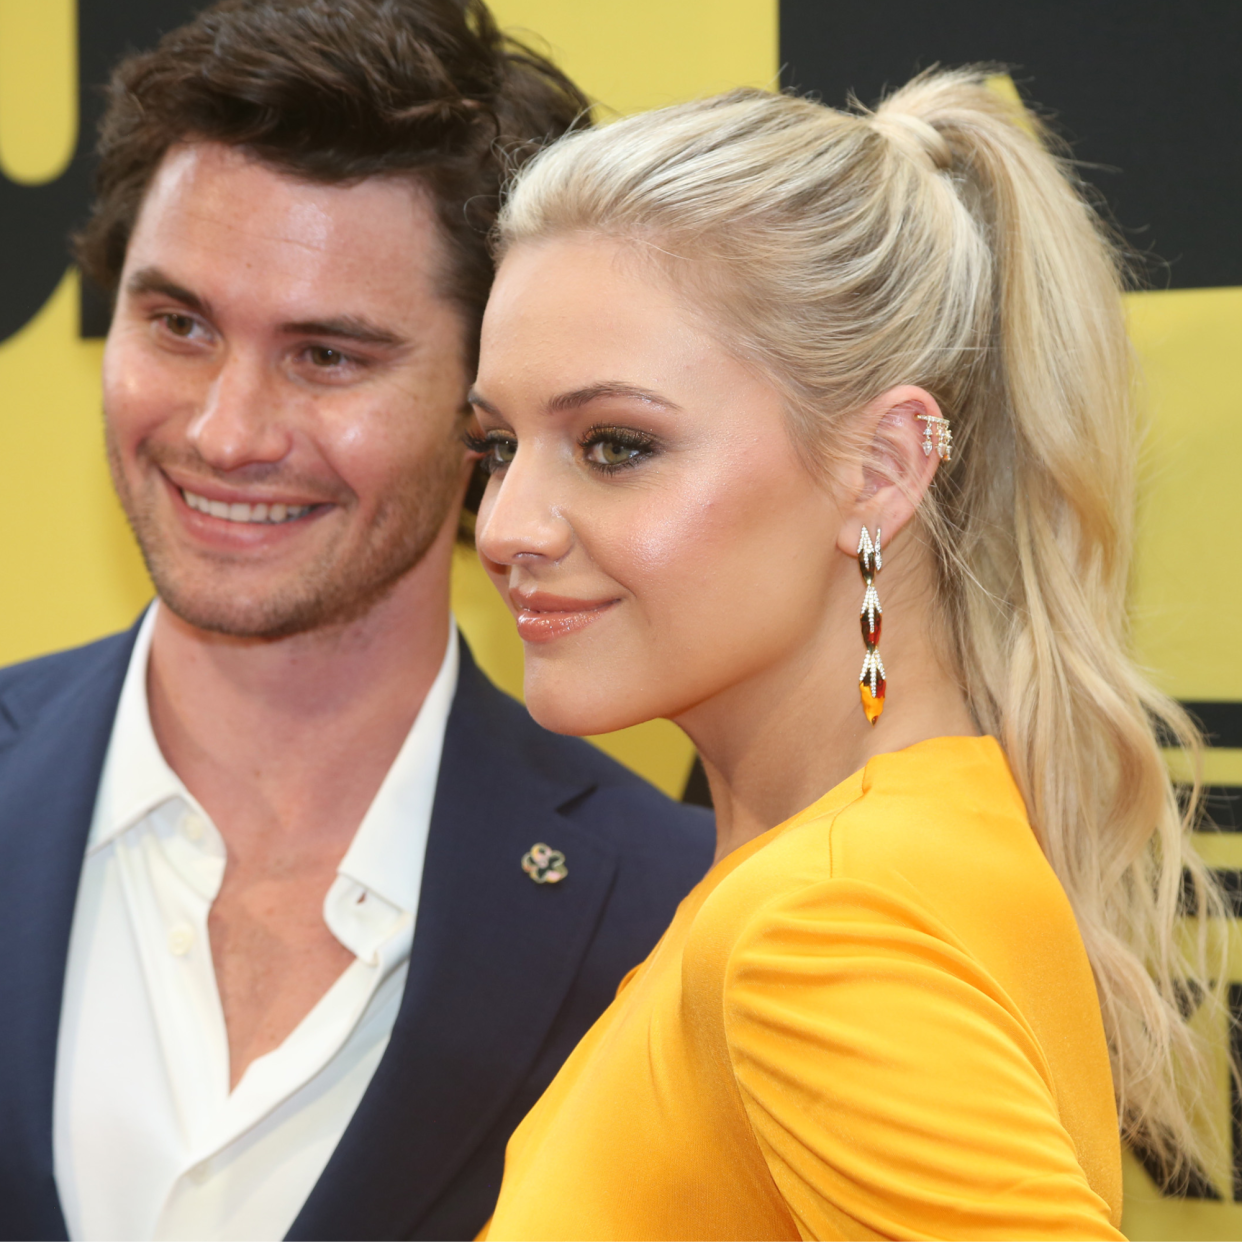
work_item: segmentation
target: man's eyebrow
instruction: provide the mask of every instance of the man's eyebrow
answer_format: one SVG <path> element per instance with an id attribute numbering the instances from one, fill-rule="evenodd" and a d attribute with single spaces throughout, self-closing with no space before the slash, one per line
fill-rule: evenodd
<path id="1" fill-rule="evenodd" d="M 286 323 L 279 330 L 286 335 L 334 337 L 360 344 L 392 348 L 409 345 L 407 338 L 373 323 L 359 316 L 344 315 L 328 319 Z"/>
<path id="2" fill-rule="evenodd" d="M 126 291 L 130 296 L 139 297 L 149 294 L 159 294 L 180 302 L 188 308 L 211 319 L 210 306 L 203 298 L 184 287 L 178 284 L 157 267 L 152 266 L 141 269 L 132 274 L 126 283 Z"/>
<path id="3" fill-rule="evenodd" d="M 281 324 L 280 331 L 286 335 L 327 336 L 362 344 L 393 348 L 408 345 L 408 340 L 398 334 L 378 326 L 360 316 L 345 315 L 328 319 Z M 175 300 L 208 318 L 212 317 L 210 304 L 203 298 L 176 282 L 160 269 L 153 266 L 137 270 L 126 283 L 127 293 L 136 297 L 151 294 L 159 294 Z"/>

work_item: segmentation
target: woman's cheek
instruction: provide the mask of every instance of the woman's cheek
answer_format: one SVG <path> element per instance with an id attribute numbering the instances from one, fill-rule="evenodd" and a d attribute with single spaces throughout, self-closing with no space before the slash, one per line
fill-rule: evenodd
<path id="1" fill-rule="evenodd" d="M 772 499 L 780 492 L 766 480 L 756 480 L 739 461 L 737 468 L 683 473 L 639 507 L 621 533 L 624 558 L 644 577 L 663 582 L 682 597 L 692 598 L 724 577 L 731 577 L 754 551 L 770 547 L 768 528 L 779 505 Z"/>
<path id="2" fill-rule="evenodd" d="M 630 657 L 643 667 L 642 683 L 677 695 L 677 683 L 684 679 L 698 690 L 697 664 L 712 657 L 703 644 L 736 608 L 731 583 L 736 581 L 738 533 L 732 526 L 736 514 L 728 503 L 700 488 L 687 487 L 671 495 L 652 496 L 625 519 L 600 525 L 596 559 L 600 569 L 626 590 Z"/>

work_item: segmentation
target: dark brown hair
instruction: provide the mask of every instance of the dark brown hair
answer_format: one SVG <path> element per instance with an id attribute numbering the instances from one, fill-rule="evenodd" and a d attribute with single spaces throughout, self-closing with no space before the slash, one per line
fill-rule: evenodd
<path id="1" fill-rule="evenodd" d="M 498 209 L 502 175 L 525 155 L 587 118 L 588 100 L 550 61 L 500 32 L 482 0 L 220 0 L 148 51 L 125 58 L 113 73 L 99 136 L 95 200 L 91 216 L 75 241 L 77 258 L 89 278 L 114 293 L 144 194 L 169 147 L 186 140 L 215 141 L 245 149 L 271 167 L 317 182 L 350 183 L 374 176 L 408 176 L 431 192 L 450 256 L 445 293 L 461 308 L 467 327 L 466 353 L 473 355 L 493 270 L 486 239 Z"/>

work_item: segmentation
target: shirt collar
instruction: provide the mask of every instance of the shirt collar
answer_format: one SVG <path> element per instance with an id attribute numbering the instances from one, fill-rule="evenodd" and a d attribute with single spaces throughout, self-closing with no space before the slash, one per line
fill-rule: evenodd
<path id="1" fill-rule="evenodd" d="M 426 846 L 446 726 L 455 692 L 459 668 L 458 635 L 452 623 L 441 667 L 394 762 L 385 777 L 338 869 L 338 874 L 356 882 L 404 912 L 413 914 L 417 908 Z"/>
<path id="2" fill-rule="evenodd" d="M 456 626 L 451 623 L 442 664 L 409 732 L 337 869 L 338 878 L 325 898 L 325 921 L 340 941 L 365 960 L 374 954 L 377 938 L 388 933 L 396 922 L 406 926 L 410 935 L 416 911 L 445 730 L 459 675 L 459 647 Z M 180 798 L 209 824 L 209 817 L 163 757 L 151 725 L 146 676 L 158 602 L 152 603 L 141 623 L 122 688 L 103 770 L 87 847 L 88 854 L 100 850 L 169 799 Z M 387 909 L 358 900 L 364 890 L 381 898 Z"/>
<path id="3" fill-rule="evenodd" d="M 452 624 L 442 665 L 397 756 L 384 779 L 337 870 L 337 877 L 325 897 L 323 909 L 325 923 L 340 943 L 384 977 L 409 955 L 413 934 L 444 735 L 458 676 L 458 645 L 456 629 Z"/>
<path id="4" fill-rule="evenodd" d="M 201 809 L 162 755 L 151 725 L 147 692 L 147 670 L 155 620 L 159 606 L 157 600 L 148 609 L 139 628 L 122 689 L 102 773 L 87 848 L 88 854 L 105 846 L 162 803 L 179 796 L 201 814 Z"/>

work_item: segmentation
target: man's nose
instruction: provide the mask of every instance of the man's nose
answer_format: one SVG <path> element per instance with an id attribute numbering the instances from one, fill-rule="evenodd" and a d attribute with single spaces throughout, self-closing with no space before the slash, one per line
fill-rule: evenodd
<path id="1" fill-rule="evenodd" d="M 282 404 L 279 378 L 258 358 L 236 350 L 225 357 L 187 431 L 187 437 L 204 461 L 220 470 L 234 470 L 248 465 L 276 463 L 286 457 L 292 446 L 292 436 L 287 411 Z"/>
<path id="2" fill-rule="evenodd" d="M 553 463 L 542 461 L 537 453 L 520 448 L 500 479 L 490 483 L 481 505 L 475 534 L 478 551 L 483 558 L 498 568 L 527 562 L 533 557 L 556 563 L 564 558 L 573 546 L 574 535 L 565 497 L 556 487 L 557 472 Z"/>

